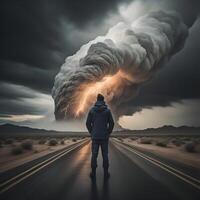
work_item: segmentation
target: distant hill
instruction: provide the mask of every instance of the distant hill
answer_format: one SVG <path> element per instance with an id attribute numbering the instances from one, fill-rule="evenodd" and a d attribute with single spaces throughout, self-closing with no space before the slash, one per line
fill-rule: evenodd
<path id="1" fill-rule="evenodd" d="M 19 126 L 11 124 L 2 124 L 4 125 L 0 125 L 0 137 L 29 137 L 48 136 L 52 137 L 63 136 L 77 136 L 88 135 L 88 133 L 80 132 L 60 131 L 41 129 L 34 128 L 23 126 Z M 133 134 L 140 135 L 165 134 L 193 134 L 199 134 L 200 136 L 200 127 L 196 127 L 182 126 L 178 127 L 170 126 L 161 126 L 163 127 L 155 128 L 149 128 L 142 130 L 128 130 L 126 129 L 118 131 L 114 131 L 112 135 L 129 135 Z"/>
<path id="2" fill-rule="evenodd" d="M 128 129 L 121 131 L 117 131 L 114 133 L 119 134 L 188 134 L 186 133 L 195 134 L 199 134 L 200 136 L 200 127 L 195 127 L 185 126 L 175 127 L 170 125 L 166 125 L 158 128 L 149 128 L 142 130 L 126 130 Z"/>
<path id="3" fill-rule="evenodd" d="M 52 130 L 40 129 L 23 126 L 19 126 L 11 124 L 2 124 L 4 125 L 0 125 L 0 137 L 18 137 L 23 136 L 21 137 L 28 136 L 28 137 L 35 136 L 57 136 L 78 135 L 82 135 L 85 133 L 81 132 L 77 132 L 59 131 Z"/>

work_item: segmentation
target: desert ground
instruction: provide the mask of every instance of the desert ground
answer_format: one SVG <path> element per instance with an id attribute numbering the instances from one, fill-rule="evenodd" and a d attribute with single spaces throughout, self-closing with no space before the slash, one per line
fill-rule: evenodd
<path id="1" fill-rule="evenodd" d="M 102 166 L 103 162 L 101 154 L 98 157 L 98 165 L 95 179 L 90 179 L 89 175 L 91 167 L 91 143 L 89 137 L 81 136 L 76 136 L 32 138 L 5 138 L 1 140 L 0 157 L 1 155 L 0 170 L 0 191 L 1 199 L 8 200 L 17 198 L 21 200 L 34 199 L 50 200 L 55 199 L 92 199 L 108 199 L 121 200 L 122 197 L 127 200 L 138 199 L 149 199 L 178 200 L 199 199 L 200 155 L 200 143 L 199 136 L 191 136 L 165 135 L 161 134 L 156 136 L 148 135 L 149 136 L 140 135 L 136 136 L 132 135 L 119 135 L 113 134 L 109 143 L 109 153 L 110 165 L 109 170 L 111 174 L 110 178 L 106 179 L 103 175 L 103 171 Z M 78 187 L 80 192 L 76 192 Z"/>
<path id="2" fill-rule="evenodd" d="M 4 172 L 5 171 L 21 165 L 25 163 L 41 157 L 53 152 L 57 151 L 83 140 L 83 138 L 81 137 L 56 138 L 50 138 L 46 137 L 48 138 L 34 139 L 21 139 L 9 138 L 0 140 L 0 172 Z"/>
<path id="3" fill-rule="evenodd" d="M 132 136 L 134 137 L 117 137 L 116 139 L 126 144 L 131 145 L 134 147 L 144 151 L 152 153 L 181 163 L 200 169 L 200 137 L 196 136 L 197 137 L 191 136 L 162 136 L 136 137 Z"/>
<path id="4" fill-rule="evenodd" d="M 197 136 L 162 136 L 132 136 L 120 137 L 114 136 L 115 139 L 125 144 L 130 145 L 141 150 L 155 154 L 165 158 L 179 162 L 183 164 L 191 166 L 200 169 L 200 138 Z M 0 173 L 5 171 L 21 165 L 25 163 L 57 151 L 76 143 L 84 139 L 86 137 L 82 137 L 73 137 L 55 138 L 49 137 L 28 139 L 22 138 L 8 138 L 0 140 Z"/>

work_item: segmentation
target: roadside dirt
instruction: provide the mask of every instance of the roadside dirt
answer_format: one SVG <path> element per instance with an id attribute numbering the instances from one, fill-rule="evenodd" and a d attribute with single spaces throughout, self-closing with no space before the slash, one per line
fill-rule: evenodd
<path id="1" fill-rule="evenodd" d="M 72 141 L 71 139 L 67 139 L 66 141 L 65 139 L 65 144 L 59 144 L 55 146 L 50 146 L 47 144 L 38 144 L 38 141 L 34 141 L 33 144 L 33 149 L 31 150 L 24 150 L 22 154 L 16 155 L 12 155 L 11 150 L 14 147 L 12 146 L 20 145 L 20 143 L 16 142 L 14 144 L 10 145 L 4 145 L 4 146 L 0 148 L 0 173 L 16 167 L 21 165 L 25 163 L 41 157 L 53 152 L 57 151 L 77 142 L 81 141 L 82 140 Z"/>
<path id="2" fill-rule="evenodd" d="M 188 153 L 190 152 L 185 151 L 183 146 L 178 147 L 172 144 L 167 145 L 167 147 L 161 147 L 157 146 L 154 144 L 142 144 L 137 142 L 139 141 L 133 141 L 130 139 L 127 138 L 122 141 L 128 144 L 132 145 L 143 150 L 145 150 L 150 152 L 164 157 L 184 164 L 196 168 L 200 169 L 200 152 Z M 199 149 L 200 147 L 200 146 L 198 147 Z"/>

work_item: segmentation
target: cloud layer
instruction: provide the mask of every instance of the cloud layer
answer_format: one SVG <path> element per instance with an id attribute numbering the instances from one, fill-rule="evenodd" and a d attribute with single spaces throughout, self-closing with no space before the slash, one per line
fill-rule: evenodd
<path id="1" fill-rule="evenodd" d="M 56 119 L 75 118 L 85 114 L 98 92 L 104 93 L 106 99 L 114 111 L 116 115 L 127 114 L 124 103 L 128 100 L 131 100 L 136 94 L 139 86 L 143 83 L 152 78 L 156 71 L 174 54 L 182 48 L 188 35 L 188 30 L 186 26 L 181 20 L 180 16 L 174 12 L 167 12 L 160 11 L 156 12 L 152 12 L 130 23 L 124 23 L 122 22 L 111 28 L 105 36 L 98 37 L 94 40 L 85 45 L 75 54 L 67 58 L 56 78 L 52 92 L 52 95 L 55 101 L 55 115 Z M 123 111 L 118 113 L 118 109 Z M 122 109 L 118 107 L 123 106 Z"/>
<path id="2" fill-rule="evenodd" d="M 0 8 L 0 22 L 1 26 L 0 39 L 0 101 L 0 116 L 7 117 L 5 120 L 0 120 L 0 123 L 10 122 L 7 118 L 9 119 L 11 115 L 41 115 L 43 116 L 54 108 L 53 103 L 50 97 L 52 88 L 54 83 L 54 79 L 66 57 L 74 54 L 81 46 L 99 35 L 105 35 L 108 29 L 120 21 L 126 20 L 130 22 L 143 15 L 151 11 L 162 10 L 166 11 L 175 10 L 182 16 L 184 22 L 190 29 L 190 33 L 184 48 L 167 63 L 164 68 L 156 73 L 153 79 L 146 84 L 142 84 L 139 94 L 132 100 L 122 103 L 118 108 L 118 114 L 128 113 L 130 115 L 136 111 L 157 106 L 171 106 L 172 102 L 184 99 L 200 99 L 200 94 L 197 88 L 200 88 L 200 59 L 199 55 L 200 45 L 199 35 L 200 29 L 200 18 L 198 18 L 200 11 L 200 0 L 168 0 L 164 1 L 156 0 L 91 0 L 80 1 L 68 0 L 62 0 L 52 1 L 44 0 L 39 2 L 35 1 L 19 0 L 21 1 L 2 0 Z M 54 117 L 52 114 L 48 123 L 41 122 L 43 128 L 47 128 L 51 126 Z M 45 101 L 45 105 L 37 105 L 42 99 Z M 194 112 L 192 118 L 198 118 L 199 114 Z M 63 126 L 67 129 L 70 125 L 65 122 Z M 193 110 L 195 106 L 192 104 L 187 105 Z M 33 125 L 33 121 L 29 119 L 29 125 Z M 52 127 L 60 128 L 54 124 Z M 36 122 L 35 127 L 40 126 Z"/>

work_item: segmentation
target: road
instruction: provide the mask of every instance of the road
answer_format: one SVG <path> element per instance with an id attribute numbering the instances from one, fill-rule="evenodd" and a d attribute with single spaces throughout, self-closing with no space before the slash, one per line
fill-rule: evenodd
<path id="1" fill-rule="evenodd" d="M 1 188 L 0 200 L 56 200 L 110 200 L 140 200 L 144 199 L 161 200 L 195 200 L 200 199 L 200 189 L 198 179 L 191 180 L 190 173 L 191 169 L 188 169 L 189 176 L 184 176 L 187 171 L 186 166 L 183 166 L 183 174 L 179 174 L 175 171 L 163 166 L 163 165 L 151 160 L 150 158 L 131 150 L 129 147 L 124 147 L 124 144 L 116 143 L 113 139 L 110 143 L 109 155 L 110 157 L 110 168 L 111 176 L 108 180 L 103 180 L 102 159 L 99 154 L 97 174 L 96 180 L 91 180 L 89 176 L 90 168 L 90 155 L 91 148 L 90 143 L 80 144 L 80 146 L 72 148 L 64 153 L 54 157 L 49 164 L 45 162 L 50 157 L 45 157 L 36 161 L 24 165 L 16 169 L 10 170 L 4 173 L 0 174 L 0 181 Z M 22 174 L 19 178 L 11 179 L 18 174 L 26 171 L 38 163 L 44 162 L 32 171 Z M 194 178 L 195 174 L 191 174 Z M 7 184 L 3 185 L 7 180 Z"/>

